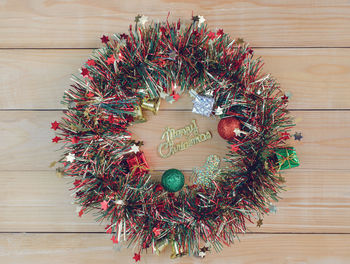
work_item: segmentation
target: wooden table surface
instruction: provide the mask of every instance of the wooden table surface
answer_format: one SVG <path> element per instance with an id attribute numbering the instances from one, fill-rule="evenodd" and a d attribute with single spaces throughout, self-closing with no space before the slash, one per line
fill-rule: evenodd
<path id="1" fill-rule="evenodd" d="M 76 73 L 93 49 L 100 46 L 99 37 L 103 34 L 125 32 L 138 13 L 143 14 L 154 20 L 164 20 L 171 10 L 170 20 L 189 19 L 192 13 L 203 15 L 212 29 L 221 28 L 233 37 L 242 37 L 255 48 L 255 54 L 265 60 L 265 72 L 270 72 L 292 96 L 289 107 L 297 125 L 293 132 L 302 132 L 303 140 L 290 142 L 296 146 L 302 166 L 285 172 L 287 191 L 281 194 L 282 200 L 276 204 L 278 213 L 266 217 L 261 228 L 249 224 L 249 232 L 241 236 L 239 241 L 219 254 L 211 253 L 204 259 L 187 257 L 170 261 L 168 251 L 159 257 L 151 254 L 142 254 L 141 263 L 350 263 L 350 114 L 350 0 L 265 0 L 231 1 L 223 0 L 209 1 L 189 0 L 185 1 L 155 0 L 151 1 L 131 0 L 126 1 L 0 0 L 0 236 L 0 264 L 35 263 L 133 263 L 133 249 L 115 251 L 109 236 L 104 233 L 104 225 L 96 223 L 92 214 L 78 218 L 70 191 L 71 179 L 58 178 L 48 164 L 58 158 L 57 146 L 50 142 L 54 135 L 49 123 L 61 117 L 60 101 L 64 91 L 69 88 L 71 74 Z M 145 140 L 144 149 L 156 176 L 169 167 L 181 167 L 189 172 L 192 167 L 202 164 L 205 157 L 212 152 L 225 153 L 225 144 L 215 133 L 216 120 L 192 115 L 190 99 L 184 97 L 173 105 L 162 103 L 158 116 L 147 115 L 150 122 L 133 128 L 134 135 Z M 181 127 L 193 118 L 197 120 L 202 130 L 212 129 L 214 136 L 210 142 L 198 145 L 166 160 L 158 158 L 156 151 L 160 134 L 166 126 Z"/>

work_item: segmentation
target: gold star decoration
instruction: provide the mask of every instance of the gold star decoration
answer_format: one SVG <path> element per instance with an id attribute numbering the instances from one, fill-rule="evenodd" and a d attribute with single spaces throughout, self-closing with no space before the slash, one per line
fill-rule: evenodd
<path id="1" fill-rule="evenodd" d="M 243 131 L 238 128 L 236 128 L 235 127 L 234 132 L 236 135 L 236 136 L 240 137 L 242 133 L 243 134 L 245 135 L 248 133 L 244 131 Z"/>
<path id="2" fill-rule="evenodd" d="M 280 175 L 277 177 L 279 182 L 281 183 L 285 183 L 286 181 L 284 177 Z"/>
<path id="3" fill-rule="evenodd" d="M 85 108 L 84 113 L 84 117 L 88 118 L 87 117 L 89 116 L 90 112 L 90 108 Z"/>
<path id="4" fill-rule="evenodd" d="M 147 24 L 148 18 L 149 17 L 142 15 L 140 19 L 139 20 L 140 23 L 144 28 L 145 24 L 146 22 Z"/>
<path id="5" fill-rule="evenodd" d="M 135 153 L 139 152 L 139 147 L 137 145 L 133 144 L 130 149 L 129 152 L 134 152 Z"/>
<path id="6" fill-rule="evenodd" d="M 159 95 L 160 95 L 160 97 L 164 99 L 168 96 L 170 96 L 168 94 L 163 91 L 161 91 Z"/>
<path id="7" fill-rule="evenodd" d="M 264 220 L 260 219 L 257 221 L 257 227 L 261 227 L 263 225 L 263 221 Z"/>
<path id="8" fill-rule="evenodd" d="M 205 246 L 201 248 L 200 251 L 205 252 L 209 251 L 209 247 L 208 247 Z"/>
<path id="9" fill-rule="evenodd" d="M 137 23 L 139 22 L 141 17 L 143 17 L 139 14 L 136 16 L 134 21 Z"/>
<path id="10" fill-rule="evenodd" d="M 199 21 L 199 16 L 194 16 L 193 15 L 192 20 L 195 22 Z"/>
<path id="11" fill-rule="evenodd" d="M 132 141 L 130 141 L 131 144 L 135 144 L 136 146 L 140 146 L 139 147 L 144 145 L 143 141 L 130 140 Z"/>
<path id="12" fill-rule="evenodd" d="M 56 175 L 58 178 L 62 178 L 64 174 L 63 168 L 56 168 Z"/>
<path id="13" fill-rule="evenodd" d="M 294 136 L 294 140 L 296 140 L 300 141 L 303 137 L 301 132 L 294 132 L 296 133 L 292 136 Z"/>
<path id="14" fill-rule="evenodd" d="M 66 161 L 71 162 L 71 163 L 75 161 L 75 154 L 71 153 L 69 153 L 66 157 Z"/>
<path id="15" fill-rule="evenodd" d="M 216 108 L 218 109 L 215 110 L 215 115 L 222 115 L 223 113 L 223 108 L 221 108 L 220 106 Z"/>
<path id="16" fill-rule="evenodd" d="M 243 38 L 238 38 L 236 41 L 237 46 L 238 45 L 242 45 L 244 42 Z"/>
<path id="17" fill-rule="evenodd" d="M 202 26 L 200 25 L 203 24 L 205 22 L 205 18 L 202 16 L 198 16 L 199 20 L 198 21 L 198 27 Z"/>
<path id="18" fill-rule="evenodd" d="M 201 253 L 200 251 L 198 256 L 202 258 L 204 258 L 206 255 L 206 253 L 201 251 Z"/>

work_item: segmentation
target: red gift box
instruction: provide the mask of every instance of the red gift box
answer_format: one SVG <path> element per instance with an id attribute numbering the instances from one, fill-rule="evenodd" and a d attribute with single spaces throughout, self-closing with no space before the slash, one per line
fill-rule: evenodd
<path id="1" fill-rule="evenodd" d="M 149 166 L 145 158 L 145 156 L 143 152 L 136 152 L 138 153 L 134 154 L 127 158 L 127 162 L 129 166 L 130 171 L 134 173 L 132 174 L 142 174 L 149 171 Z"/>

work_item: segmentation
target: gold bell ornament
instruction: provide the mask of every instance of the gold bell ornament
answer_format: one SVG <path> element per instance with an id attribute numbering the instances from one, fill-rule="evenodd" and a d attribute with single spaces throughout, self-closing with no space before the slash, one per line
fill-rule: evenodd
<path id="1" fill-rule="evenodd" d="M 160 252 L 164 251 L 164 249 L 168 246 L 169 242 L 169 241 L 166 237 L 165 239 L 158 241 L 155 246 L 155 251 L 158 256 L 160 255 Z"/>
<path id="2" fill-rule="evenodd" d="M 141 108 L 145 109 L 150 111 L 154 113 L 152 114 L 156 114 L 158 112 L 160 105 L 160 98 L 149 99 L 145 98 L 147 99 L 142 99 Z"/>
<path id="3" fill-rule="evenodd" d="M 183 251 L 180 249 L 180 245 L 176 241 L 172 239 L 171 242 L 172 249 L 172 253 L 170 257 L 171 259 L 175 259 L 176 258 L 181 257 L 187 254 L 187 252 Z"/>
<path id="4" fill-rule="evenodd" d="M 136 105 L 133 112 L 134 113 L 133 118 L 134 116 L 134 122 L 138 123 L 142 123 L 147 121 L 145 117 L 144 118 L 143 113 L 141 107 L 138 105 Z"/>

